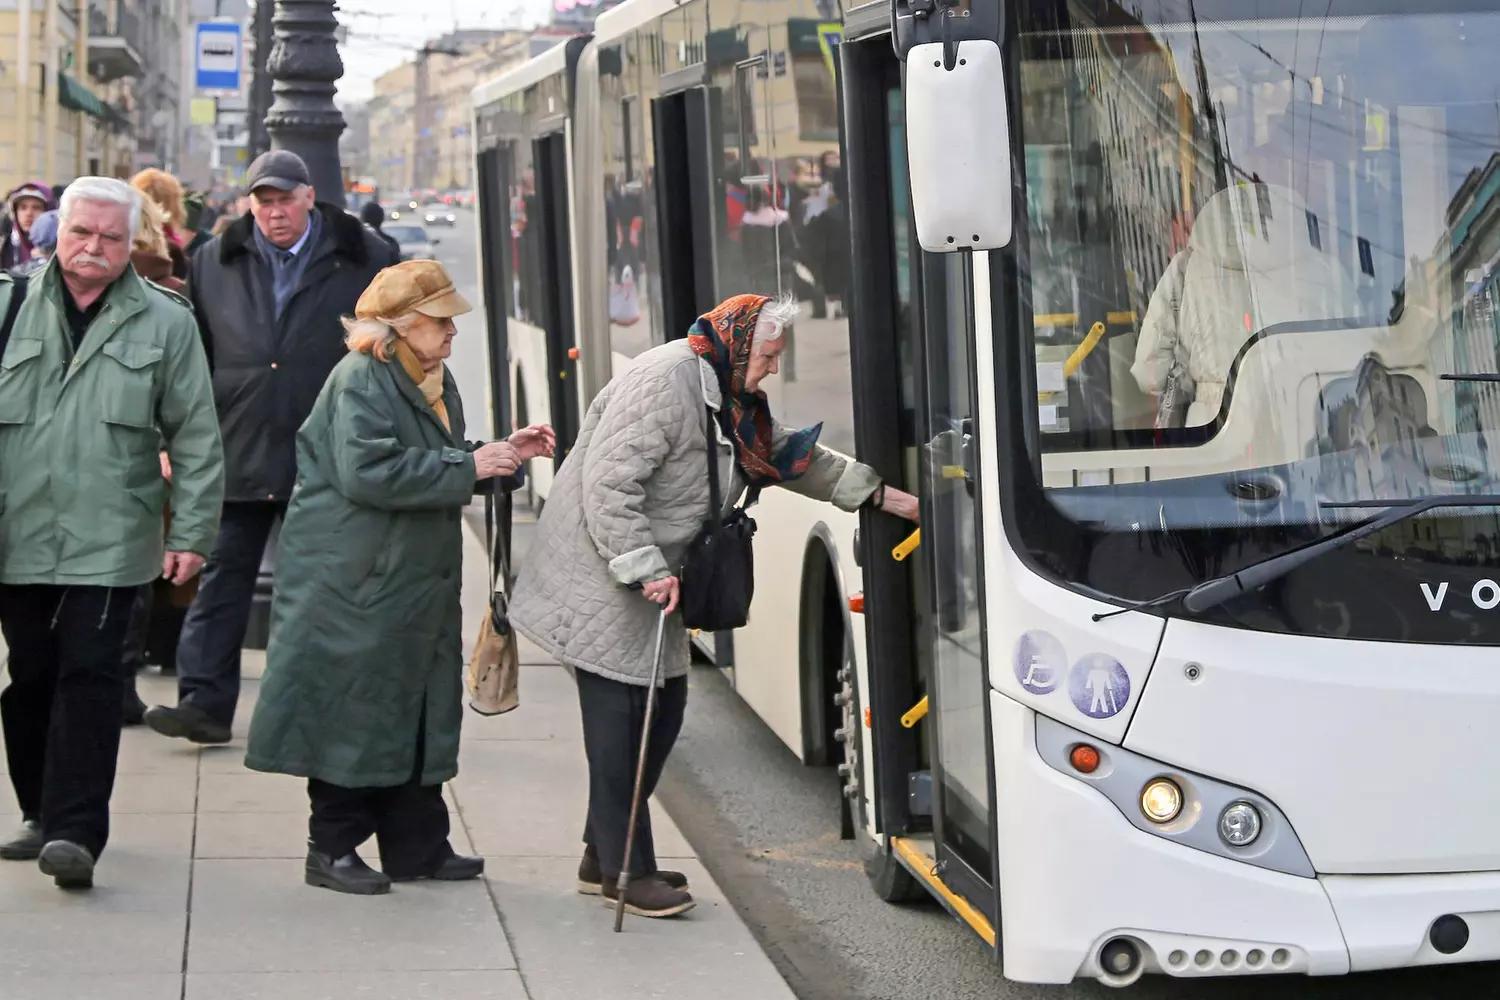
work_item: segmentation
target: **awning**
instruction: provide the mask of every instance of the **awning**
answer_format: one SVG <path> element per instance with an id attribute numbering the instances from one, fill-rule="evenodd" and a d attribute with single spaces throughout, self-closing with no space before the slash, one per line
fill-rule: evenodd
<path id="1" fill-rule="evenodd" d="M 80 82 L 64 72 L 59 71 L 57 75 L 59 103 L 62 107 L 72 109 L 102 120 L 111 121 L 111 109 Z"/>

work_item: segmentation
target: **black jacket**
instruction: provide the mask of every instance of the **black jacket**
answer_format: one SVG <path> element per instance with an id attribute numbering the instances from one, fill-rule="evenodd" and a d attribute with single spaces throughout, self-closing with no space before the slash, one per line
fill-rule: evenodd
<path id="1" fill-rule="evenodd" d="M 255 247 L 252 216 L 245 215 L 193 255 L 189 287 L 210 362 L 225 454 L 227 501 L 288 501 L 296 475 L 295 437 L 332 369 L 346 353 L 340 317 L 352 313 L 358 298 L 379 270 L 394 262 L 387 245 L 357 219 L 336 208 L 319 203 L 323 226 L 299 285 L 279 321 L 275 319 L 271 272 Z"/>

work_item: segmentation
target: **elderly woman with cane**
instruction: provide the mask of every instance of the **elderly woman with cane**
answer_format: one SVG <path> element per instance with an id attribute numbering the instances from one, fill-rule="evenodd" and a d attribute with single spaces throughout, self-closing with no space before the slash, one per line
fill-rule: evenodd
<path id="1" fill-rule="evenodd" d="M 457 773 L 462 689 L 460 584 L 462 555 L 461 512 L 481 483 L 503 477 L 502 488 L 514 490 L 522 462 L 552 453 L 556 441 L 550 427 L 526 428 L 503 442 L 466 445 L 464 415 L 454 380 L 444 365 L 456 333 L 452 318 L 471 309 L 437 261 L 418 259 L 382 270 L 357 302 L 355 319 L 344 321 L 350 353 L 332 372 L 297 439 L 298 477 L 281 535 L 267 667 L 251 727 L 246 763 L 253 769 L 306 777 L 311 808 L 305 878 L 310 885 L 363 895 L 387 893 L 393 880 L 462 880 L 481 875 L 483 859 L 456 855 L 448 842 L 449 820 L 441 785 Z M 383 872 L 368 868 L 355 849 L 373 834 L 378 840 Z"/>
<path id="2" fill-rule="evenodd" d="M 646 742 L 639 809 L 626 870 L 633 876 L 624 893 L 625 910 L 645 917 L 672 917 L 694 906 L 683 874 L 657 869 L 647 803 L 684 721 L 689 653 L 687 633 L 679 617 L 680 569 L 687 549 L 711 510 L 707 431 L 711 412 L 717 475 L 726 508 L 747 489 L 780 486 L 852 511 L 869 505 L 915 521 L 918 501 L 909 494 L 882 485 L 873 470 L 816 444 L 820 428 L 790 431 L 773 420 L 760 384 L 775 373 L 797 305 L 755 294 L 732 297 L 698 320 L 687 338 L 649 350 L 598 395 L 587 412 L 574 449 L 560 470 L 517 585 L 510 617 L 516 628 L 576 672 L 589 774 L 589 799 L 578 890 L 601 895 L 614 906 L 629 827 L 637 756 Z M 661 685 L 649 733 L 644 733 L 650 680 L 661 626 Z"/>

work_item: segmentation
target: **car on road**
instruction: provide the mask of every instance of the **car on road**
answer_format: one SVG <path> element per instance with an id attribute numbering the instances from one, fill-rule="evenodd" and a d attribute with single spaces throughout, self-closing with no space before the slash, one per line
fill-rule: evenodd
<path id="1" fill-rule="evenodd" d="M 431 259 L 435 257 L 435 246 L 441 242 L 437 239 L 432 238 L 423 226 L 409 223 L 386 224 L 383 228 L 384 233 L 396 240 L 404 259 Z"/>
<path id="2" fill-rule="evenodd" d="M 446 205 L 436 203 L 425 206 L 422 210 L 422 219 L 428 225 L 446 226 L 451 227 L 456 225 L 457 217 L 454 209 Z"/>

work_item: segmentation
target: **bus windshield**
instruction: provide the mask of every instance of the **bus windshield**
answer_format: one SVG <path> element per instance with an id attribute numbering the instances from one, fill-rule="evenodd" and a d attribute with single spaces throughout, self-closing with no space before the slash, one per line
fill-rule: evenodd
<path id="1" fill-rule="evenodd" d="M 1381 513 L 1380 501 L 1448 494 L 1500 494 L 1500 471 L 1488 456 L 1500 423 L 1500 286 L 1500 76 L 1472 71 L 1500 48 L 1500 10 L 1464 0 L 1340 0 L 1326 7 L 1273 0 L 1166 0 L 1034 2 L 1022 6 L 1018 69 L 1026 199 L 1019 257 L 1023 303 L 1018 318 L 1030 455 L 1018 457 L 1040 509 L 1017 519 L 1026 549 L 1066 582 L 1117 600 L 1143 600 L 1325 537 Z M 1500 507 L 1437 508 L 1368 537 L 1208 616 L 1248 627 L 1367 638 L 1500 642 L 1486 615 L 1488 577 L 1500 576 Z M 1461 601 L 1427 599 L 1445 582 Z"/>

